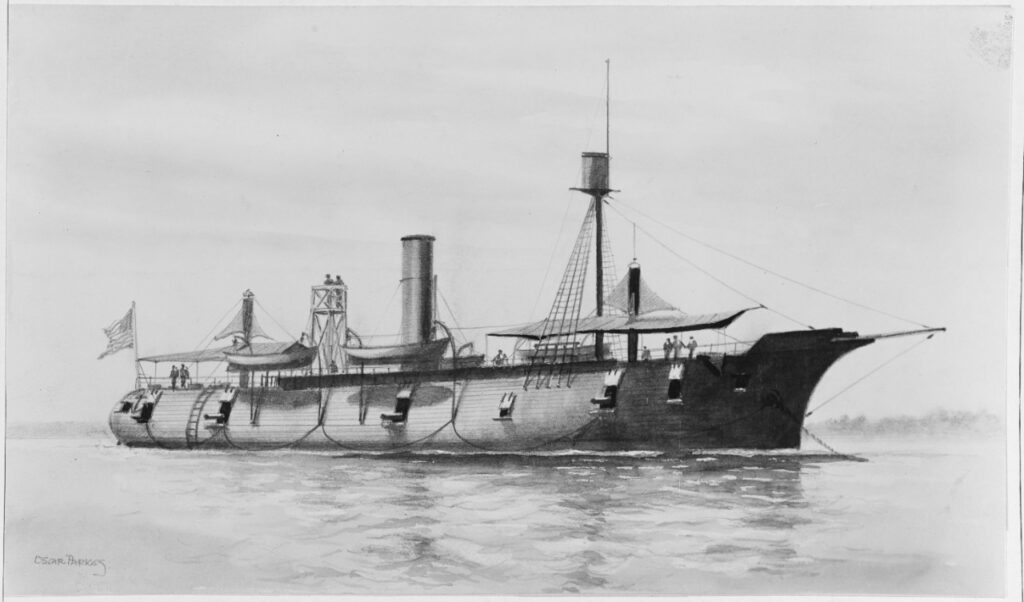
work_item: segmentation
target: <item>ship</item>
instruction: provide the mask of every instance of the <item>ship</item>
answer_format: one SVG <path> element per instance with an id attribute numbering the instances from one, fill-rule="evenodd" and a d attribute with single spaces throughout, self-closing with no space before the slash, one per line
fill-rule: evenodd
<path id="1" fill-rule="evenodd" d="M 573 188 L 590 201 L 549 313 L 537 322 L 494 330 L 488 336 L 514 340 L 512 355 L 489 358 L 474 352 L 472 343 L 459 344 L 454 330 L 438 318 L 433 235 L 417 234 L 401 237 L 401 339 L 392 345 L 371 345 L 348 322 L 348 288 L 339 277 L 312 285 L 307 325 L 298 342 L 269 341 L 255 317 L 253 293 L 245 291 L 238 314 L 214 339 L 233 338 L 229 346 L 137 358 L 136 387 L 118 400 L 109 414 L 109 428 L 120 445 L 179 450 L 214 449 L 257 451 L 288 449 L 375 453 L 419 452 L 514 453 L 559 451 L 684 453 L 715 449 L 775 450 L 801 447 L 809 401 L 822 376 L 842 357 L 887 336 L 931 335 L 945 329 L 929 327 L 867 336 L 837 327 L 771 332 L 734 351 L 678 345 L 654 358 L 640 343 L 642 336 L 672 337 L 703 331 L 721 332 L 757 306 L 700 314 L 685 313 L 664 299 L 646 282 L 634 257 L 621 281 L 613 281 L 604 207 L 614 190 L 609 186 L 610 148 L 604 152 L 583 152 L 580 186 Z M 141 366 L 195 365 L 197 374 L 204 363 L 228 366 L 221 377 L 176 382 L 150 375 Z M 583 315 L 588 272 L 593 273 L 594 310 Z"/>

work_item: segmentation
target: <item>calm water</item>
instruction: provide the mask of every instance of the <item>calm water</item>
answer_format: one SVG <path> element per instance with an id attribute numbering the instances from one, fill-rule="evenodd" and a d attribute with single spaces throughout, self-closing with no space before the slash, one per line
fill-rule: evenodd
<path id="1" fill-rule="evenodd" d="M 8 440 L 5 577 L 7 594 L 212 593 L 350 593 L 357 594 L 532 593 L 687 594 L 890 593 L 931 595 L 1000 595 L 1003 581 L 1004 503 L 1002 446 L 997 435 L 986 442 L 963 438 L 883 440 L 829 438 L 842 450 L 861 454 L 868 462 L 836 461 L 801 454 L 750 455 L 715 453 L 684 458 L 629 456 L 484 457 L 416 456 L 381 458 L 281 452 L 260 454 L 131 450 L 100 439 Z"/>

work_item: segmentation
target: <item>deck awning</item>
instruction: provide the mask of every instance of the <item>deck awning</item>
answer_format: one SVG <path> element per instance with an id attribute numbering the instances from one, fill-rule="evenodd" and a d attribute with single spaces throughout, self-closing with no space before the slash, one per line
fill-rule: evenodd
<path id="1" fill-rule="evenodd" d="M 567 323 L 562 327 L 552 327 L 545 333 L 546 319 L 528 325 L 488 334 L 489 336 L 514 337 L 538 340 L 549 337 L 565 336 L 577 333 L 596 333 L 625 334 L 630 332 L 645 333 L 667 333 L 725 328 L 746 312 L 756 308 L 748 308 L 735 311 L 696 315 L 690 315 L 677 311 L 655 311 L 632 317 L 626 315 L 596 316 L 581 318 L 574 329 L 572 323 Z"/>
<path id="2" fill-rule="evenodd" d="M 156 363 L 178 362 L 186 363 L 226 361 L 225 353 L 256 355 L 264 355 L 285 352 L 295 344 L 290 342 L 253 342 L 249 346 L 241 347 L 228 346 L 219 348 L 141 357 L 138 360 Z"/>

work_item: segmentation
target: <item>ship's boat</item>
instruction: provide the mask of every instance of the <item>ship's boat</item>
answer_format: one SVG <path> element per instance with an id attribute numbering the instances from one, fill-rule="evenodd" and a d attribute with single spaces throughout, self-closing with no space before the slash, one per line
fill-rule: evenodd
<path id="1" fill-rule="evenodd" d="M 360 362 L 379 364 L 387 364 L 417 362 L 437 363 L 450 345 L 448 339 L 441 339 L 422 343 L 385 346 L 361 347 L 344 347 L 343 350 L 349 359 Z"/>
<path id="2" fill-rule="evenodd" d="M 265 370 L 281 370 L 311 366 L 317 354 L 317 349 L 295 342 L 279 344 L 262 344 L 254 343 L 242 348 L 234 348 L 224 351 L 224 357 L 230 365 L 256 371 Z"/>
<path id="3" fill-rule="evenodd" d="M 838 328 L 802 329 L 765 334 L 743 349 L 680 343 L 654 357 L 639 345 L 642 336 L 722 331 L 757 306 L 690 315 L 662 299 L 644 279 L 635 259 L 618 283 L 606 265 L 611 263 L 602 207 L 609 201 L 609 153 L 584 153 L 580 191 L 589 197 L 588 208 L 557 292 L 546 318 L 525 325 L 498 329 L 488 336 L 515 340 L 511 358 L 501 352 L 489 363 L 468 344 L 458 345 L 455 331 L 438 318 L 432 235 L 402 237 L 402 323 L 398 343 L 373 346 L 348 326 L 348 288 L 338 277 L 312 287 L 308 322 L 299 342 L 254 342 L 267 336 L 255 320 L 252 293 L 244 293 L 240 312 L 213 340 L 234 336 L 231 346 L 139 358 L 140 365 L 175 363 L 226 366 L 222 374 L 179 385 L 140 370 L 135 389 L 119 399 L 110 414 L 110 428 L 120 444 L 176 449 L 217 448 L 251 450 L 294 448 L 361 452 L 425 450 L 508 453 L 541 450 L 654 450 L 675 452 L 714 448 L 799 448 L 812 391 L 829 368 L 844 355 L 886 337 L 933 333 L 943 329 L 925 327 L 898 333 L 863 335 Z M 582 312 L 586 275 L 591 264 L 595 275 L 595 308 L 588 316 Z"/>

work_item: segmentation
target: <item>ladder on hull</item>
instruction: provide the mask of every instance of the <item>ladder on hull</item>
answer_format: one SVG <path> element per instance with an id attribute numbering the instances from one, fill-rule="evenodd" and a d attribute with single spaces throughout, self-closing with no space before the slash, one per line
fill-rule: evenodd
<path id="1" fill-rule="evenodd" d="M 186 444 L 187 448 L 192 449 L 199 443 L 198 431 L 203 407 L 216 391 L 218 387 L 213 386 L 205 388 L 201 391 L 192 405 L 186 426 Z"/>

